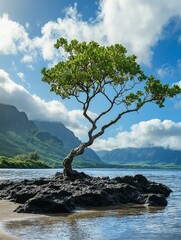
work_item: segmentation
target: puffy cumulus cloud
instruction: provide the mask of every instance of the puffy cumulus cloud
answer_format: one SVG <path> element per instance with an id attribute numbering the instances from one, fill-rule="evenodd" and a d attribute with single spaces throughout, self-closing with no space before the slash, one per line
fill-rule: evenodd
<path id="1" fill-rule="evenodd" d="M 18 23 L 14 21 L 10 20 L 7 14 L 4 14 L 0 19 L 0 53 L 3 54 L 15 54 L 19 51 L 25 51 L 29 43 L 29 39 L 28 34 L 23 26 Z"/>
<path id="2" fill-rule="evenodd" d="M 153 119 L 149 121 L 143 121 L 137 124 L 132 125 L 131 130 L 129 131 L 125 131 L 118 133 L 116 137 L 114 138 L 108 138 L 107 140 L 99 139 L 96 140 L 92 147 L 95 150 L 111 150 L 117 148 L 123 148 L 132 147 L 136 148 L 149 147 L 159 147 L 168 148 L 176 150 L 181 150 L 181 144 L 180 146 L 181 138 L 181 122 L 176 123 L 170 120 L 166 120 L 162 121 L 158 119 Z"/>
<path id="3" fill-rule="evenodd" d="M 39 42 L 41 47 L 43 56 L 47 59 L 52 59 L 55 55 L 55 50 L 52 50 L 52 44 L 57 37 L 63 36 L 70 40 L 75 38 L 81 41 L 88 41 L 95 40 L 102 44 L 109 45 L 107 44 L 121 43 L 128 48 L 129 53 L 138 55 L 140 61 L 146 64 L 150 63 L 152 56 L 152 48 L 162 37 L 162 33 L 164 28 L 172 17 L 176 15 L 181 15 L 181 2 L 177 0 L 173 2 L 162 0 L 158 3 L 151 1 L 138 0 L 133 8 L 133 0 L 102 0 L 99 4 L 99 11 L 97 15 L 97 19 L 92 23 L 83 21 L 77 11 L 76 6 L 66 9 L 66 13 L 65 18 L 60 18 L 55 22 L 49 22 L 42 27 L 42 36 L 35 41 Z"/>
<path id="4" fill-rule="evenodd" d="M 170 19 L 174 16 L 181 16 L 181 3 L 179 0 L 171 1 L 167 0 L 153 1 L 137 0 L 136 2 L 133 0 L 101 0 L 101 10 L 100 14 L 102 17 L 103 30 L 104 28 L 107 32 L 108 43 L 120 42 L 127 47 L 130 52 L 138 55 L 140 60 L 148 65 L 152 56 L 152 48 L 162 37 L 162 33 L 163 29 L 168 23 Z"/>
<path id="5" fill-rule="evenodd" d="M 26 54 L 26 55 L 23 56 L 22 61 L 22 62 L 27 63 L 31 63 L 33 60 L 32 56 Z"/>
<path id="6" fill-rule="evenodd" d="M 24 51 L 24 55 L 22 61 L 26 63 L 35 60 L 38 56 L 48 61 L 52 64 L 59 60 L 63 52 L 55 50 L 53 46 L 57 38 L 64 37 L 70 40 L 75 38 L 81 41 L 89 41 L 93 40 L 97 41 L 101 44 L 108 44 L 121 43 L 126 46 L 129 52 L 135 54 L 139 57 L 139 61 L 149 65 L 153 54 L 152 50 L 154 46 L 163 36 L 163 30 L 174 16 L 181 16 L 181 0 L 176 0 L 172 1 L 166 0 L 154 1 L 136 0 L 136 4 L 134 0 L 100 0 L 96 19 L 92 21 L 83 21 L 80 14 L 77 11 L 76 4 L 73 6 L 66 9 L 64 18 L 58 18 L 57 21 L 50 21 L 43 26 L 41 30 L 41 35 L 31 39 L 28 36 L 28 28 L 25 28 L 18 23 L 9 19 L 7 15 L 3 15 L 0 19 L 0 35 L 1 39 L 0 46 L 0 52 L 7 54 L 14 54 L 18 51 Z"/>
<path id="7" fill-rule="evenodd" d="M 54 48 L 54 44 L 58 38 L 63 37 L 67 38 L 68 40 L 77 39 L 80 41 L 88 41 L 95 40 L 103 44 L 106 43 L 102 40 L 104 35 L 102 29 L 100 29 L 99 25 L 92 25 L 87 22 L 82 21 L 81 17 L 78 13 L 76 8 L 76 4 L 75 3 L 74 7 L 67 8 L 65 12 L 65 18 L 58 18 L 56 22 L 54 21 L 50 21 L 43 26 L 41 30 L 41 37 L 37 37 L 33 39 L 32 40 L 32 44 L 36 49 L 40 49 L 43 59 L 51 62 L 55 63 L 63 56 L 65 56 L 65 54 L 60 48 L 58 51 Z"/>
<path id="8" fill-rule="evenodd" d="M 18 109 L 18 110 L 26 112 L 27 115 L 30 120 L 40 120 L 55 121 L 59 121 L 65 124 L 65 126 L 72 130 L 79 138 L 83 137 L 87 131 L 87 127 L 81 123 L 83 117 L 80 110 L 68 111 L 62 103 L 58 101 L 53 100 L 48 102 L 35 95 L 31 95 L 25 88 L 17 84 L 13 81 L 9 77 L 8 73 L 3 70 L 0 70 L 0 102 L 6 104 L 15 105 Z"/>

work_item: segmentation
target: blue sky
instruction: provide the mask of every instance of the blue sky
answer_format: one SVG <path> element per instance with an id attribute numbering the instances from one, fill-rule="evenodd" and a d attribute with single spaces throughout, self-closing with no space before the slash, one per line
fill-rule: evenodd
<path id="1" fill-rule="evenodd" d="M 181 0 L 172 1 L 166 0 L 155 1 L 149 0 L 137 0 L 135 5 L 135 0 L 103 0 L 99 1 L 87 0 L 60 0 L 0 0 L 0 102 L 14 105 L 21 111 L 25 111 L 30 119 L 35 120 L 61 121 L 81 139 L 85 141 L 88 125 L 83 118 L 80 106 L 73 100 L 62 100 L 53 93 L 49 93 L 49 86 L 41 81 L 41 68 L 51 66 L 61 59 L 62 52 L 54 49 L 53 45 L 57 38 L 64 37 L 71 40 L 76 38 L 80 41 L 89 41 L 94 40 L 103 45 L 108 45 L 118 43 L 123 44 L 127 49 L 129 54 L 136 54 L 143 70 L 147 75 L 152 74 L 166 83 L 172 84 L 176 83 L 181 85 Z M 181 97 L 179 96 L 171 100 L 166 101 L 165 108 L 161 109 L 151 103 L 138 113 L 125 116 L 122 120 L 112 127 L 99 139 L 95 143 L 93 147 L 95 150 L 106 149 L 110 150 L 119 147 L 146 147 L 159 146 L 172 149 L 181 149 Z M 93 115 L 102 109 L 104 102 L 98 102 L 91 110 Z M 113 114 L 109 117 L 114 118 Z"/>

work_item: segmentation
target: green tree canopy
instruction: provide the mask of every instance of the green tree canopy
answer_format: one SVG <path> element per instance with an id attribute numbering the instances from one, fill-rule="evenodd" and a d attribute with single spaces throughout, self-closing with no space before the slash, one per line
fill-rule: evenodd
<path id="1" fill-rule="evenodd" d="M 137 62 L 136 61 L 136 55 L 128 55 L 126 48 L 119 44 L 108 46 L 101 46 L 96 42 L 93 41 L 88 43 L 84 42 L 79 42 L 76 40 L 72 40 L 69 44 L 66 39 L 60 37 L 55 44 L 55 48 L 63 48 L 67 56 L 67 60 L 62 60 L 50 69 L 42 68 L 43 81 L 49 83 L 51 87 L 51 90 L 64 99 L 74 97 L 82 106 L 83 114 L 87 120 L 91 123 L 91 127 L 88 133 L 88 141 L 83 143 L 77 148 L 72 150 L 68 156 L 64 160 L 64 169 L 66 174 L 68 175 L 72 173 L 72 169 L 71 164 L 74 157 L 79 154 L 83 153 L 84 149 L 92 144 L 94 140 L 103 134 L 106 129 L 117 122 L 124 115 L 128 113 L 137 111 L 147 103 L 152 102 L 156 104 L 160 107 L 164 107 L 164 102 L 167 97 L 171 98 L 180 93 L 181 93 L 181 89 L 179 86 L 175 85 L 171 87 L 167 84 L 162 84 L 161 81 L 152 76 L 146 76 Z M 106 108 L 94 118 L 89 114 L 89 109 L 92 102 L 99 94 L 107 101 Z M 115 107 L 119 108 L 119 112 L 115 118 L 106 123 L 101 126 L 100 130 L 96 131 L 99 120 L 111 111 Z"/>

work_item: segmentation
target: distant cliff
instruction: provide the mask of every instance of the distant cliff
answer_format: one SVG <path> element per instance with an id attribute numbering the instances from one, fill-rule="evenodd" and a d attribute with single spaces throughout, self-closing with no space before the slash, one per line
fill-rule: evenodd
<path id="1" fill-rule="evenodd" d="M 37 128 L 35 124 L 31 121 L 28 120 L 27 115 L 23 112 L 19 112 L 16 107 L 10 105 L 0 104 L 0 131 L 1 133 L 5 133 L 8 131 L 13 131 L 20 134 L 24 134 L 27 131 L 33 132 L 36 128 L 37 131 Z"/>
<path id="2" fill-rule="evenodd" d="M 97 152 L 97 153 L 101 159 L 103 161 L 110 164 L 138 164 L 159 165 L 181 165 L 181 151 L 166 149 L 159 147 L 154 147 L 150 148 L 141 148 L 139 149 L 135 148 L 115 149 L 111 151 L 101 151 Z"/>
<path id="3" fill-rule="evenodd" d="M 64 147 L 69 148 L 67 149 L 72 149 L 79 146 L 81 143 L 81 141 L 75 136 L 73 132 L 66 128 L 62 123 L 58 122 L 54 122 L 38 121 L 34 121 L 34 122 L 38 128 L 42 131 L 45 131 L 58 138 L 63 142 Z M 98 155 L 91 149 L 87 148 L 85 151 L 85 153 L 83 155 L 90 160 L 98 161 L 99 162 L 101 161 Z"/>

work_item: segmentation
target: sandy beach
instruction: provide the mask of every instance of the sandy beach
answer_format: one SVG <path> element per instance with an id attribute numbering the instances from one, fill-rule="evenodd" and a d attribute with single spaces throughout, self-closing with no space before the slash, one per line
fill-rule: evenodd
<path id="1" fill-rule="evenodd" d="M 16 204 L 12 202 L 10 202 L 6 200 L 0 200 L 0 240 L 16 240 L 20 239 L 14 236 L 13 237 L 13 233 L 9 233 L 5 226 L 7 222 L 11 221 L 32 219 L 39 218 L 39 224 L 43 224 L 43 225 L 47 224 L 48 220 L 51 224 L 52 219 L 56 220 L 56 216 L 59 222 L 60 221 L 69 220 L 69 222 L 73 221 L 73 223 L 75 219 L 81 218 L 90 218 L 100 216 L 105 216 L 110 215 L 115 211 L 121 215 L 122 216 L 126 216 L 131 214 L 138 213 L 141 211 L 148 211 L 150 212 L 151 210 L 139 205 L 129 204 L 125 206 L 115 206 L 111 208 L 109 207 L 98 208 L 87 210 L 82 209 L 78 210 L 72 214 L 49 214 L 49 215 L 18 213 L 14 212 L 14 211 L 19 204 Z M 155 209 L 157 208 L 153 207 L 153 211 L 157 210 Z"/>
<path id="2" fill-rule="evenodd" d="M 0 200 L 0 240 L 15 240 L 19 239 L 8 233 L 4 226 L 6 222 L 16 220 L 18 220 L 30 218 L 40 217 L 42 215 L 38 215 L 19 213 L 13 212 L 19 204 L 17 204 L 4 200 Z"/>
<path id="3" fill-rule="evenodd" d="M 29 214 L 22 213 L 18 213 L 14 212 L 14 211 L 19 204 L 15 204 L 15 203 L 4 200 L 0 200 L 0 240 L 17 240 L 20 238 L 17 238 L 8 232 L 9 231 L 5 227 L 6 222 L 11 221 L 22 220 L 40 218 L 40 222 L 47 221 L 52 216 L 56 217 L 56 214 L 52 215 Z M 89 217 L 102 215 L 106 215 L 112 212 L 112 211 L 109 207 L 108 209 L 104 208 L 101 211 L 100 207 L 99 209 L 89 210 L 82 210 L 78 211 L 73 214 L 57 214 L 59 220 L 64 220 L 65 218 L 71 220 L 69 221 L 82 217 L 80 218 Z M 129 207 L 131 208 L 123 208 L 119 210 L 123 215 L 135 211 L 139 211 L 139 208 L 134 208 L 136 209 Z"/>

